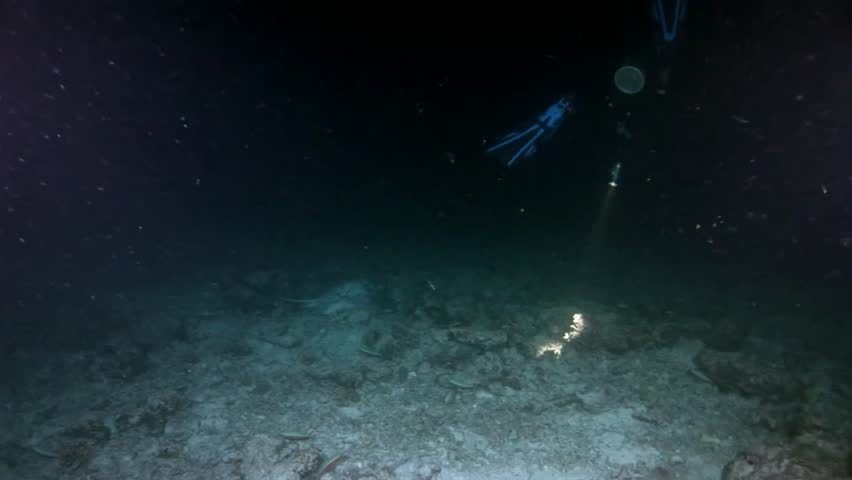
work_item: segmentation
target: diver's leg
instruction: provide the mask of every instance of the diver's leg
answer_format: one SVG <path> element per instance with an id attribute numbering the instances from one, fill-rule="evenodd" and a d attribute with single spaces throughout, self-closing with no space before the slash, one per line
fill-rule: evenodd
<path id="1" fill-rule="evenodd" d="M 532 138 L 525 143 L 507 163 L 507 166 L 511 167 L 521 158 L 527 158 L 533 155 L 537 149 L 537 143 L 545 131 L 543 128 L 539 128 Z"/>
<path id="2" fill-rule="evenodd" d="M 671 12 L 670 16 L 666 14 L 667 7 L 662 0 L 656 0 L 654 6 L 654 12 L 658 22 L 660 23 L 662 38 L 666 42 L 672 42 L 676 39 L 680 25 L 684 20 L 686 14 L 687 0 L 674 0 L 674 7 Z"/>
<path id="3" fill-rule="evenodd" d="M 532 125 L 532 126 L 520 132 L 514 132 L 507 135 L 503 137 L 503 141 L 485 150 L 490 153 L 503 147 L 519 140 L 525 136 L 535 131 L 538 127 L 538 125 Z"/>

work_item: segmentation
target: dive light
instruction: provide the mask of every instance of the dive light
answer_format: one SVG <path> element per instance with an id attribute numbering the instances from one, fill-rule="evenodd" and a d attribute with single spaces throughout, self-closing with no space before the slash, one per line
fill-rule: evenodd
<path id="1" fill-rule="evenodd" d="M 609 185 L 612 187 L 617 187 L 621 171 L 621 166 L 622 166 L 621 162 L 617 162 L 610 171 L 610 180 Z"/>

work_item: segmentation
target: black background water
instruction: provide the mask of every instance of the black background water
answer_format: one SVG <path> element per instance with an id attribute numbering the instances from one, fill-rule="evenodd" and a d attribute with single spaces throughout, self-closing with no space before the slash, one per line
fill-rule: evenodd
<path id="1" fill-rule="evenodd" d="M 462 12 L 459 7 L 425 11 L 375 8 L 369 11 L 328 6 L 322 14 L 308 15 L 261 2 L 163 2 L 142 6 L 119 2 L 3 2 L 0 78 L 0 265 L 4 311 L 18 313 L 92 295 L 91 274 L 120 283 L 185 273 L 200 265 L 249 251 L 293 253 L 331 240 L 358 246 L 414 238 L 451 248 L 490 242 L 577 256 L 587 241 L 603 244 L 608 259 L 674 263 L 697 269 L 722 266 L 750 278 L 771 278 L 780 272 L 804 284 L 843 289 L 849 278 L 852 247 L 852 167 L 850 163 L 850 16 L 845 2 L 825 0 L 799 7 L 797 2 L 693 2 L 680 37 L 667 94 L 656 94 L 655 27 L 648 5 L 555 6 Z M 537 156 L 506 172 L 483 154 L 483 145 L 538 114 L 562 92 L 576 95 L 577 111 Z M 616 92 L 611 80 L 614 70 L 625 62 L 641 66 L 650 76 L 646 90 L 632 98 Z M 609 170 L 617 160 L 625 164 L 621 184 L 605 203 Z M 629 140 L 616 132 L 619 121 L 633 134 Z"/>

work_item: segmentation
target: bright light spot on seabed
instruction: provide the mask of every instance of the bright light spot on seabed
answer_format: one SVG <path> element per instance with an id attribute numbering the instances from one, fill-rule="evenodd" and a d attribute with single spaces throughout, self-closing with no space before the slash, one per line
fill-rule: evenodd
<path id="1" fill-rule="evenodd" d="M 546 342 L 538 347 L 537 352 L 537 356 L 540 357 L 547 353 L 552 353 L 559 358 L 565 345 L 579 336 L 580 336 L 585 328 L 585 320 L 582 313 L 574 313 L 572 323 L 568 331 L 563 334 L 562 338 L 563 342 L 555 341 Z"/>
<path id="2" fill-rule="evenodd" d="M 563 335 L 563 339 L 566 343 L 571 341 L 577 337 L 581 335 L 585 327 L 585 319 L 581 313 L 574 313 L 572 323 L 568 332 Z"/>
<path id="3" fill-rule="evenodd" d="M 551 353 L 558 357 L 561 355 L 564 344 L 560 342 L 546 342 L 538 347 L 536 357 L 540 357 L 546 353 L 550 352 Z"/>

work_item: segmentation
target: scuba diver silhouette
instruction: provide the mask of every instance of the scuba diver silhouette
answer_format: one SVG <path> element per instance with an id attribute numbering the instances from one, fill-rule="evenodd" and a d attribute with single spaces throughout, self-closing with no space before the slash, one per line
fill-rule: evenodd
<path id="1" fill-rule="evenodd" d="M 489 154 L 497 154 L 505 166 L 512 167 L 521 159 L 533 156 L 537 151 L 539 142 L 549 140 L 559 128 L 563 122 L 566 113 L 572 113 L 574 109 L 572 98 L 568 96 L 563 96 L 550 106 L 530 124 L 529 123 L 520 129 L 504 136 L 500 142 L 485 151 Z"/>
<path id="2" fill-rule="evenodd" d="M 688 0 L 654 0 L 653 9 L 653 17 L 660 27 L 656 40 L 656 52 L 659 65 L 658 78 L 659 84 L 658 93 L 665 94 L 669 84 L 672 66 L 679 30 L 685 18 Z"/>

